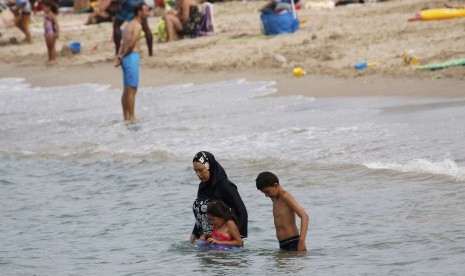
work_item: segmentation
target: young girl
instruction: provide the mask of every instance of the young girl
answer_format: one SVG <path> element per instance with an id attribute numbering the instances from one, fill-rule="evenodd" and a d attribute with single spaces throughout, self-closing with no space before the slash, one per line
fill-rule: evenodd
<path id="1" fill-rule="evenodd" d="M 59 25 L 56 16 L 58 13 L 58 7 L 56 3 L 52 0 L 43 0 L 42 4 L 44 12 L 44 35 L 47 48 L 48 52 L 48 60 L 47 65 L 54 65 L 56 58 L 56 54 L 55 43 L 59 36 Z"/>
<path id="2" fill-rule="evenodd" d="M 236 218 L 231 208 L 221 201 L 213 201 L 207 204 L 207 217 L 213 227 L 213 232 L 211 237 L 208 237 L 207 241 L 211 244 L 219 244 L 238 247 L 242 247 L 243 243 L 238 229 L 236 223 Z M 205 234 L 203 238 L 207 238 Z"/>

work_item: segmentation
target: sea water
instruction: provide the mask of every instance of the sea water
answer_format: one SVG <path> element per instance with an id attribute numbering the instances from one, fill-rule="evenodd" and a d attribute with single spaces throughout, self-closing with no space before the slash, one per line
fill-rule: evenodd
<path id="1" fill-rule="evenodd" d="M 296 274 L 306 275 L 463 275 L 465 254 L 465 99 L 376 97 L 315 99 L 301 96 L 273 97 L 273 82 L 252 82 L 237 80 L 198 85 L 186 84 L 157 88 L 141 87 L 136 102 L 137 123 L 133 125 L 123 123 L 120 103 L 121 91 L 104 85 L 86 84 L 55 87 L 33 87 L 23 79 L 0 79 L 0 270 L 2 275 L 262 275 Z M 249 212 L 249 236 L 242 251 L 207 251 L 194 248 L 187 241 L 194 223 L 191 206 L 196 196 L 198 180 L 192 168 L 192 158 L 200 149 L 212 152 L 238 187 Z M 284 188 L 289 191 L 310 215 L 306 254 L 294 254 L 279 251 L 273 223 L 271 201 L 256 189 L 254 179 L 263 169 L 275 172 Z"/>

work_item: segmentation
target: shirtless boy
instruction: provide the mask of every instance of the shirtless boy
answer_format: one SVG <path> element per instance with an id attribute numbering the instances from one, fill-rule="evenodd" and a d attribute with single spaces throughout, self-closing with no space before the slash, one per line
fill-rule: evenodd
<path id="1" fill-rule="evenodd" d="M 280 249 L 291 251 L 306 251 L 306 243 L 305 243 L 309 220 L 309 216 L 301 206 L 296 201 L 291 194 L 283 189 L 279 183 L 277 176 L 270 172 L 262 172 L 257 176 L 256 183 L 257 189 L 264 193 L 266 197 L 269 197 L 273 203 L 273 210 L 274 222 L 276 230 L 276 235 L 280 245 Z M 296 225 L 295 214 L 299 216 L 301 221 L 300 230 L 300 234 Z"/>
<path id="2" fill-rule="evenodd" d="M 135 102 L 135 96 L 137 92 L 139 77 L 139 63 L 140 59 L 139 52 L 140 50 L 139 41 L 141 34 L 142 26 L 141 22 L 149 16 L 149 7 L 144 3 L 136 4 L 135 11 L 136 17 L 128 23 L 125 29 L 120 50 L 115 62 L 115 67 L 121 65 L 123 73 L 123 80 L 124 88 L 122 98 L 122 106 L 124 118 L 125 121 L 134 122 L 135 118 L 134 112 Z"/>

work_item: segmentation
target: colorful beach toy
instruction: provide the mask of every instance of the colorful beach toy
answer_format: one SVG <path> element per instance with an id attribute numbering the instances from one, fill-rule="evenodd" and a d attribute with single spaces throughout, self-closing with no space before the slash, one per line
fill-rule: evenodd
<path id="1" fill-rule="evenodd" d="M 221 244 L 211 244 L 206 241 L 198 241 L 195 243 L 195 247 L 204 249 L 223 250 L 237 250 L 242 248 L 240 247 L 233 246 Z"/>
<path id="2" fill-rule="evenodd" d="M 442 63 L 435 64 L 431 64 L 420 66 L 418 66 L 414 69 L 419 70 L 437 70 L 444 69 L 452 67 L 461 66 L 465 66 L 465 58 L 463 58 L 461 59 L 453 60 Z"/>
<path id="3" fill-rule="evenodd" d="M 81 43 L 79 42 L 71 42 L 69 45 L 69 47 L 74 55 L 75 54 L 76 54 L 80 52 L 81 48 Z"/>
<path id="4" fill-rule="evenodd" d="M 408 21 L 422 21 L 441 20 L 457 18 L 461 17 L 465 17 L 465 9 L 454 9 L 444 8 L 442 9 L 431 9 L 423 10 L 419 12 L 416 13 L 415 17 L 408 19 Z"/>

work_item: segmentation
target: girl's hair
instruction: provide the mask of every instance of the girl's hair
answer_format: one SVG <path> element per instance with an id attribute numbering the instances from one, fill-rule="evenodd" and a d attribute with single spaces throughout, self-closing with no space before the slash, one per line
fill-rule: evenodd
<path id="1" fill-rule="evenodd" d="M 212 216 L 221 218 L 227 220 L 225 221 L 232 220 L 236 223 L 237 223 L 237 219 L 233 210 L 226 204 L 223 201 L 217 200 L 210 202 L 207 205 L 207 211 L 206 213 Z"/>
<path id="2" fill-rule="evenodd" d="M 59 6 L 57 2 L 53 0 L 43 0 L 42 3 L 42 5 L 50 7 L 50 8 L 52 12 L 52 13 L 57 14 L 58 14 L 59 10 Z"/>

